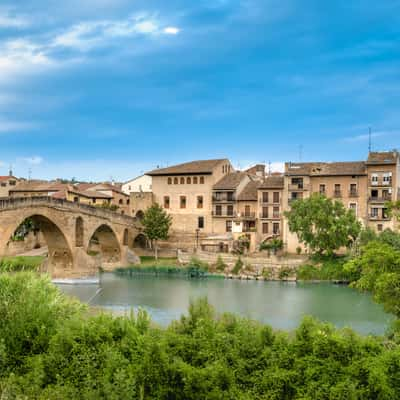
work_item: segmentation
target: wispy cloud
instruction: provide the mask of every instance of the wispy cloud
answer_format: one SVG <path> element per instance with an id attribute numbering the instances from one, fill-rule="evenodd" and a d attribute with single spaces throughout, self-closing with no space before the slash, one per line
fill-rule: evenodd
<path id="1" fill-rule="evenodd" d="M 11 120 L 1 119 L 0 117 L 0 134 L 3 133 L 9 133 L 27 130 L 31 130 L 37 128 L 37 124 L 32 122 L 17 121 Z"/>
<path id="2" fill-rule="evenodd" d="M 31 165 L 40 165 L 44 161 L 42 157 L 38 156 L 32 156 L 30 157 L 22 157 L 18 159 L 17 158 L 17 162 L 22 162 Z"/>
<path id="3" fill-rule="evenodd" d="M 0 11 L 0 29 L 13 28 L 18 28 L 16 29 L 24 28 L 30 25 L 30 22 L 28 18 L 24 16 L 20 16 L 14 15 L 7 11 L 1 10 Z"/>
<path id="4" fill-rule="evenodd" d="M 64 66 L 86 60 L 91 51 L 102 48 L 133 46 L 132 42 L 124 43 L 120 40 L 144 37 L 170 36 L 180 34 L 180 28 L 166 25 L 158 17 L 145 14 L 137 14 L 124 19 L 87 21 L 72 25 L 62 30 L 43 32 L 39 35 L 23 38 L 5 40 L 0 46 L 0 81 L 6 81 L 11 77 L 22 72 L 31 73 L 39 69 L 51 68 Z"/>
<path id="5" fill-rule="evenodd" d="M 371 139 L 385 136 L 389 136 L 397 134 L 400 134 L 400 132 L 392 131 L 379 131 L 371 133 L 371 135 L 367 134 L 363 134 L 352 136 L 347 137 L 343 139 L 343 141 L 348 142 L 359 142 L 368 141 L 371 136 Z"/>

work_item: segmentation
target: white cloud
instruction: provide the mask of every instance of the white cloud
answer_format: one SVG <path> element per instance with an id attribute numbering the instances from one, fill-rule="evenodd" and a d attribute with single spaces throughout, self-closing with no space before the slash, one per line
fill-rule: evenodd
<path id="1" fill-rule="evenodd" d="M 1 12 L 0 10 L 0 29 L 7 28 L 18 28 L 18 29 L 26 27 L 30 25 L 30 21 L 25 17 L 19 16 L 14 16 L 7 12 Z"/>
<path id="2" fill-rule="evenodd" d="M 26 122 L 7 120 L 0 119 L 0 133 L 8 133 L 34 129 L 38 126 L 34 123 L 30 122 Z"/>
<path id="3" fill-rule="evenodd" d="M 180 33 L 180 29 L 176 27 L 171 26 L 169 27 L 164 28 L 163 32 L 166 34 L 173 35 L 178 35 L 176 34 Z"/>
<path id="4" fill-rule="evenodd" d="M 369 134 L 359 134 L 361 135 L 357 135 L 344 138 L 344 141 L 347 142 L 357 142 L 368 141 L 370 136 Z M 377 131 L 379 132 L 375 132 L 371 133 L 371 139 L 374 138 L 385 136 L 386 136 L 391 133 L 387 131 Z"/>
<path id="5" fill-rule="evenodd" d="M 42 164 L 43 160 L 43 158 L 39 156 L 34 156 L 30 157 L 22 158 L 18 159 L 18 161 L 21 161 L 30 165 L 38 165 Z"/>

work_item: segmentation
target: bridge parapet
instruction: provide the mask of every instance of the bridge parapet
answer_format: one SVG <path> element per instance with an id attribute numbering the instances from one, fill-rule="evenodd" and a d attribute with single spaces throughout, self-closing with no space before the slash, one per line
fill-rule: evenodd
<path id="1" fill-rule="evenodd" d="M 0 212 L 10 210 L 29 207 L 46 206 L 56 208 L 61 208 L 67 210 L 79 211 L 88 214 L 102 218 L 111 219 L 114 221 L 129 225 L 133 225 L 137 222 L 137 218 L 125 215 L 109 210 L 98 207 L 69 201 L 62 199 L 57 199 L 46 196 L 37 196 L 35 197 L 25 197 L 13 198 L 9 197 L 5 198 L 0 198 Z"/>

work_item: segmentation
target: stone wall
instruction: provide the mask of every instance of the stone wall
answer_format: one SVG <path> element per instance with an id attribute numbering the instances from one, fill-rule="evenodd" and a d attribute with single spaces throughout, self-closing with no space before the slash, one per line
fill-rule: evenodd
<path id="1" fill-rule="evenodd" d="M 24 253 L 28 252 L 34 249 L 43 247 L 47 245 L 44 237 L 41 232 L 33 233 L 35 232 L 29 232 L 27 236 L 23 240 L 19 241 L 8 241 L 7 247 L 6 254 L 10 256 L 15 256 Z"/>
<path id="2" fill-rule="evenodd" d="M 250 265 L 256 273 L 262 273 L 263 269 L 266 268 L 273 270 L 279 270 L 283 268 L 288 268 L 292 269 L 296 268 L 304 263 L 304 257 L 291 258 L 272 256 L 268 257 L 267 254 L 260 253 L 256 255 L 240 256 L 241 259 L 245 265 Z M 225 264 L 232 268 L 238 260 L 239 256 L 225 253 L 214 253 L 201 251 L 191 252 L 178 251 L 178 258 L 180 263 L 184 264 L 188 264 L 193 257 L 205 262 L 211 265 L 216 263 L 218 257 L 221 257 Z"/>

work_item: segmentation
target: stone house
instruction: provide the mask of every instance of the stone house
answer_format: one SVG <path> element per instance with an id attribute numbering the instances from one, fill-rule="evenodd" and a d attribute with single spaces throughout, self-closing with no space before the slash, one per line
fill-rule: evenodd
<path id="1" fill-rule="evenodd" d="M 122 186 L 121 190 L 128 195 L 130 195 L 130 193 L 151 193 L 152 191 L 152 177 L 148 175 L 144 174 L 126 182 L 122 184 Z"/>
<path id="2" fill-rule="evenodd" d="M 9 195 L 9 191 L 13 189 L 18 183 L 19 179 L 14 176 L 13 176 L 11 172 L 10 175 L 6 176 L 0 176 L 0 198 L 3 197 L 8 197 Z"/>

